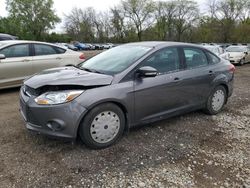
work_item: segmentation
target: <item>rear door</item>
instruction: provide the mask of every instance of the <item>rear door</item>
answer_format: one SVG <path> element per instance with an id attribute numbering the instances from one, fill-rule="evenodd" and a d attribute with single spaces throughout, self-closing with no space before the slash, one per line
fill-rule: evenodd
<path id="1" fill-rule="evenodd" d="M 33 59 L 32 64 L 33 62 L 33 73 L 37 73 L 50 68 L 58 67 L 61 65 L 62 59 L 61 52 L 57 50 L 57 48 L 51 45 L 41 44 L 32 44 L 33 48 Z"/>
<path id="2" fill-rule="evenodd" d="M 182 78 L 182 85 L 183 91 L 185 94 L 186 102 L 190 107 L 193 106 L 203 105 L 205 103 L 210 92 L 212 87 L 212 82 L 215 77 L 216 71 L 216 66 L 211 66 L 205 50 L 199 48 L 191 47 L 183 47 L 182 49 L 184 60 L 185 67 L 185 71 L 183 71 Z"/>
<path id="3" fill-rule="evenodd" d="M 0 54 L 4 54 L 6 58 L 2 60 L 0 60 L 0 88 L 12 86 L 20 85 L 24 79 L 32 75 L 32 62 L 31 64 L 32 58 L 30 52 L 30 45 L 28 44 L 15 44 L 17 45 L 12 45 L 4 48 L 0 50 Z"/>

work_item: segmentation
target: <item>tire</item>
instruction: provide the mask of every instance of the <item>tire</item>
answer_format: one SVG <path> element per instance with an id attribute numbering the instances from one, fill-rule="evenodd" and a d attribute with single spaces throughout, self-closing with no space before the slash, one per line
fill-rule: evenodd
<path id="1" fill-rule="evenodd" d="M 240 66 L 243 66 L 245 63 L 245 59 L 241 59 L 239 63 Z"/>
<path id="2" fill-rule="evenodd" d="M 125 127 L 125 117 L 124 113 L 117 105 L 110 103 L 104 103 L 106 104 L 102 104 L 95 107 L 91 110 L 89 112 L 84 118 L 81 124 L 80 123 L 79 134 L 81 139 L 85 144 L 87 147 L 95 149 L 102 149 L 110 146 L 116 142 L 122 137 Z"/>
<path id="3" fill-rule="evenodd" d="M 205 110 L 206 113 L 210 115 L 215 115 L 222 111 L 223 108 L 227 100 L 227 93 L 225 87 L 221 86 L 217 86 L 212 92 L 208 98 Z"/>

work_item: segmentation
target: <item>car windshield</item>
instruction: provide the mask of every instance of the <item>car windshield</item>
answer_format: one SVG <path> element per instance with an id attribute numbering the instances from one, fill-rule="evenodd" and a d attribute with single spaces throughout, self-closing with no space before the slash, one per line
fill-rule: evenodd
<path id="1" fill-rule="evenodd" d="M 124 46 L 119 46 L 106 51 L 101 53 L 102 54 L 97 55 L 86 61 L 81 65 L 80 64 L 80 68 L 89 70 L 93 70 L 94 72 L 98 72 L 112 75 L 121 72 L 127 68 L 151 49 L 150 47 L 139 46 L 127 45 L 122 45 Z"/>
<path id="2" fill-rule="evenodd" d="M 226 51 L 229 52 L 243 52 L 247 51 L 247 48 L 246 47 L 236 46 L 231 46 L 227 48 Z"/>

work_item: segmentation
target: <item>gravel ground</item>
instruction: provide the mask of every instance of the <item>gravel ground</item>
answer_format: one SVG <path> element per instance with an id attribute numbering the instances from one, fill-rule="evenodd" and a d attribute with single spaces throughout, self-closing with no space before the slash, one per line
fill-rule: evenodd
<path id="1" fill-rule="evenodd" d="M 0 127 L 1 131 L 0 140 L 0 187 L 99 187 L 225 187 L 250 187 L 250 64 L 241 67 L 237 66 L 234 94 L 230 99 L 223 112 L 215 116 L 209 116 L 199 112 L 195 112 L 134 129 L 124 136 L 118 144 L 103 150 L 90 150 L 78 141 L 74 143 L 51 139 L 44 136 L 29 133 L 24 127 L 24 123 L 18 111 L 18 89 L 0 91 Z"/>

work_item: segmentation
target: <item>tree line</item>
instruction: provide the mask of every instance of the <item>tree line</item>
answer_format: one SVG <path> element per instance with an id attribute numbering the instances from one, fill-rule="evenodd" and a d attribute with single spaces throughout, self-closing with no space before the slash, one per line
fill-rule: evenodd
<path id="1" fill-rule="evenodd" d="M 8 17 L 0 18 L 0 32 L 8 33 L 19 36 L 20 39 L 24 39 L 41 40 L 53 42 L 68 42 L 72 40 L 86 42 L 105 42 L 122 43 L 134 41 L 151 40 L 177 41 L 192 42 L 205 42 L 226 43 L 230 42 L 239 43 L 246 43 L 250 42 L 250 0 L 208 0 L 206 5 L 202 5 L 206 12 L 201 11 L 197 1 L 193 0 L 170 0 L 166 1 L 138 0 L 121 0 L 119 4 L 105 11 L 96 11 L 92 6 L 84 9 L 74 7 L 67 15 L 60 19 L 55 13 L 53 9 L 53 0 L 6 0 Z M 56 26 L 54 25 L 62 21 L 65 33 L 64 34 L 50 33 L 48 32 Z"/>

